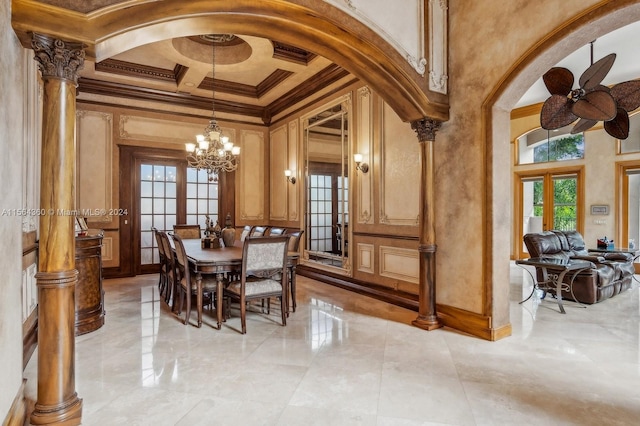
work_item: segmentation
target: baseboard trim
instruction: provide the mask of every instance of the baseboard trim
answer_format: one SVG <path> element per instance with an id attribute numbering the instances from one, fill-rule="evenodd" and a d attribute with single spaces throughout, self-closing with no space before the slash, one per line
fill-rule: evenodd
<path id="1" fill-rule="evenodd" d="M 378 285 L 354 280 L 347 277 L 299 264 L 296 268 L 297 274 L 328 284 L 405 308 L 418 312 L 419 304 L 417 295 L 398 291 Z M 437 304 L 436 308 L 438 319 L 443 325 L 485 340 L 496 341 L 511 335 L 512 329 L 510 324 L 499 328 L 492 328 L 492 318 L 448 305 Z"/>
<path id="2" fill-rule="evenodd" d="M 496 329 L 492 327 L 492 319 L 491 317 L 475 313 L 451 306 L 438 304 L 436 309 L 438 318 L 443 325 L 489 341 L 495 341 L 510 336 L 512 332 L 510 324 Z"/>
<path id="3" fill-rule="evenodd" d="M 296 274 L 303 276 L 360 294 L 412 310 L 418 312 L 418 299 L 417 295 L 398 291 L 375 284 L 367 283 L 355 280 L 336 274 L 302 265 L 296 266 Z"/>
<path id="4" fill-rule="evenodd" d="M 27 406 L 25 401 L 24 394 L 26 379 L 23 379 L 22 385 L 21 385 L 9 411 L 3 422 L 2 426 L 22 426 L 26 424 L 27 414 Z"/>

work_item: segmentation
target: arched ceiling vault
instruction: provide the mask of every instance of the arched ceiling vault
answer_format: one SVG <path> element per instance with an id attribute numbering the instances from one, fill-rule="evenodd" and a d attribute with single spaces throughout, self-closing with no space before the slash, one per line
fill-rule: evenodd
<path id="1" fill-rule="evenodd" d="M 404 121 L 413 121 L 427 117 L 441 121 L 448 120 L 448 97 L 428 91 L 426 78 L 417 74 L 389 44 L 363 24 L 324 2 L 302 0 L 258 2 L 249 0 L 219 1 L 190 1 L 170 0 L 159 2 L 131 1 L 114 4 L 89 13 L 82 13 L 31 0 L 12 0 L 12 24 L 24 46 L 30 46 L 31 32 L 38 32 L 69 41 L 80 41 L 86 44 L 87 55 L 100 61 L 136 47 L 172 38 L 211 33 L 241 34 L 268 38 L 299 47 L 319 55 L 340 66 L 368 85 L 385 100 Z"/>

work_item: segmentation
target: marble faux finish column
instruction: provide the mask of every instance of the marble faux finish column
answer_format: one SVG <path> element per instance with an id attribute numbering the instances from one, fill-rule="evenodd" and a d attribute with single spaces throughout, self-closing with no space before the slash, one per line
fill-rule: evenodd
<path id="1" fill-rule="evenodd" d="M 46 213 L 40 217 L 39 260 L 37 279 L 38 299 L 38 388 L 36 405 L 30 419 L 33 425 L 77 425 L 81 423 L 82 403 L 75 390 L 75 287 L 78 280 L 78 272 L 75 268 L 74 226 L 76 157 L 75 152 L 75 130 L 77 71 L 82 68 L 84 60 L 83 44 L 67 42 L 38 34 L 33 34 L 32 45 L 44 83 L 41 160 L 40 209 Z"/>
<path id="2" fill-rule="evenodd" d="M 428 330 L 439 329 L 442 325 L 438 320 L 436 310 L 436 276 L 435 271 L 436 261 L 435 227 L 434 216 L 434 194 L 435 190 L 434 175 L 434 150 L 433 146 L 436 133 L 441 123 L 432 119 L 426 118 L 411 123 L 411 127 L 416 131 L 420 145 L 421 154 L 420 195 L 420 229 L 419 242 L 420 264 L 419 289 L 419 316 L 411 323 L 415 326 Z"/>

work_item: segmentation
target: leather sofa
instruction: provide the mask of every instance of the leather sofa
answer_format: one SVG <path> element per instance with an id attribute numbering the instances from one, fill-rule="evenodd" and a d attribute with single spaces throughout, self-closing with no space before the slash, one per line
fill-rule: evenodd
<path id="1" fill-rule="evenodd" d="M 562 298 L 588 304 L 593 304 L 614 296 L 625 290 L 631 288 L 634 271 L 633 256 L 628 253 L 615 253 L 589 252 L 581 234 L 576 231 L 559 231 L 555 230 L 526 234 L 523 239 L 531 258 L 580 259 L 591 261 L 594 267 L 589 270 L 581 272 L 575 277 L 572 288 L 573 293 L 563 290 Z M 537 270 L 537 279 L 542 280 L 542 270 Z M 564 280 L 568 284 L 571 278 L 568 273 Z"/>

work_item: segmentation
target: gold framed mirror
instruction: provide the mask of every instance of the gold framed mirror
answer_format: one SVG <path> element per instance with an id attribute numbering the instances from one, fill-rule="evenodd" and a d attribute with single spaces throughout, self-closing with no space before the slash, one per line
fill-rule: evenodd
<path id="1" fill-rule="evenodd" d="M 350 183 L 349 178 L 350 138 L 350 115 L 351 95 L 345 95 L 334 102 L 303 117 L 304 139 L 304 159 L 306 183 L 305 190 L 305 224 L 304 259 L 317 267 L 341 273 L 350 273 L 349 250 L 350 235 L 349 222 L 350 213 L 349 204 Z"/>

